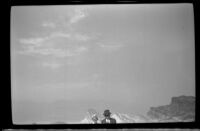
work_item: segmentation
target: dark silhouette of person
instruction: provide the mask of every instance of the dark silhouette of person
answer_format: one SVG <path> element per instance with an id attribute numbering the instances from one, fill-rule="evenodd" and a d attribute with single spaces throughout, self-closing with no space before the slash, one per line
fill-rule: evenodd
<path id="1" fill-rule="evenodd" d="M 115 124 L 116 122 L 116 120 L 115 119 L 110 117 L 111 113 L 109 110 L 105 110 L 103 114 L 105 118 L 100 122 L 103 124 Z"/>

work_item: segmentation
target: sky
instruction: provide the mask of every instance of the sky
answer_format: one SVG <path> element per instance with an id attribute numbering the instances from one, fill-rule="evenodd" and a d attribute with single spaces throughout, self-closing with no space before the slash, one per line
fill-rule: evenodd
<path id="1" fill-rule="evenodd" d="M 158 4 L 154 5 L 142 4 L 105 5 L 63 5 L 51 6 L 13 6 L 11 10 L 11 75 L 13 123 L 61 121 L 70 122 L 82 120 L 88 109 L 93 108 L 102 113 L 106 109 L 110 109 L 111 112 L 115 112 L 131 114 L 144 114 L 153 106 L 166 105 L 170 103 L 171 97 L 183 95 L 195 96 L 194 32 L 193 9 L 192 4 Z"/>

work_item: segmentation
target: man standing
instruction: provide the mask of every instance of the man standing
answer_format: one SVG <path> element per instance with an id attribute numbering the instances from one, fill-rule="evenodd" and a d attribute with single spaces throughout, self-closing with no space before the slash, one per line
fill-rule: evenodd
<path id="1" fill-rule="evenodd" d="M 116 120 L 115 119 L 110 117 L 111 113 L 109 110 L 105 110 L 103 114 L 105 117 L 106 118 L 101 121 L 102 124 L 115 124 L 116 122 Z"/>

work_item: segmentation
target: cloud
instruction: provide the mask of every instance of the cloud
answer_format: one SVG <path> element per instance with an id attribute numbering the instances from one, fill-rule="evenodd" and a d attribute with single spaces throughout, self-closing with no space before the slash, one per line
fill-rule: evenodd
<path id="1" fill-rule="evenodd" d="M 88 51 L 88 48 L 82 45 L 83 46 L 78 46 L 72 49 L 73 48 L 68 49 L 54 48 L 46 48 L 42 49 L 40 48 L 36 48 L 32 46 L 27 46 L 29 47 L 25 50 L 17 53 L 19 53 L 25 55 L 37 56 L 39 61 L 37 62 L 36 63 L 37 66 L 42 67 L 49 69 L 56 70 L 66 66 L 73 66 L 79 64 L 81 61 L 82 63 L 82 57 L 78 57 L 76 56 L 81 56 Z M 66 58 L 68 59 L 65 59 Z"/>
<path id="2" fill-rule="evenodd" d="M 89 36 L 80 34 L 76 34 L 74 37 L 74 39 L 75 39 L 79 41 L 87 41 L 91 38 Z"/>
<path id="3" fill-rule="evenodd" d="M 64 37 L 69 38 L 70 36 L 70 34 L 61 32 L 55 32 L 51 33 L 51 34 L 44 37 L 29 38 L 25 38 L 19 39 L 19 42 L 23 44 L 37 44 L 42 42 L 46 42 L 44 41 L 56 38 Z"/>
<path id="4" fill-rule="evenodd" d="M 76 54 L 77 53 L 81 53 L 84 52 L 88 50 L 88 48 L 84 46 L 81 46 L 75 49 Z"/>
<path id="5" fill-rule="evenodd" d="M 63 37 L 64 38 L 70 38 L 72 36 L 68 33 L 60 32 L 54 32 L 48 36 L 48 39 L 57 38 Z"/>
<path id="6" fill-rule="evenodd" d="M 23 38 L 19 39 L 19 43 L 21 44 L 22 49 L 18 52 L 19 54 L 37 56 L 51 56 L 59 58 L 63 58 L 68 57 L 80 55 L 82 53 L 88 51 L 88 44 L 83 45 L 84 42 L 89 42 L 87 41 L 91 40 L 91 36 L 89 36 L 86 34 L 80 33 L 70 29 L 75 27 L 71 25 L 78 22 L 87 16 L 88 16 L 87 10 L 86 9 L 88 8 L 78 6 L 72 8 L 62 15 L 58 14 L 59 18 L 59 19 L 53 21 L 44 21 L 41 24 L 42 27 L 50 28 L 54 28 L 58 31 L 50 32 L 45 36 L 34 37 L 28 38 Z M 65 26 L 61 23 L 65 22 L 70 28 L 64 28 Z M 66 20 L 66 16 L 67 14 L 67 18 Z"/>
<path id="7" fill-rule="evenodd" d="M 35 55 L 50 56 L 51 56 L 59 58 L 63 58 L 68 57 L 80 55 L 82 53 L 87 51 L 89 49 L 83 46 L 79 47 L 78 47 L 74 49 L 68 49 L 52 48 L 46 48 L 42 49 L 38 48 L 34 48 L 33 46 L 28 46 L 28 48 L 26 50 L 18 52 L 21 54 L 31 55 Z"/>
<path id="8" fill-rule="evenodd" d="M 97 43 L 98 46 L 105 50 L 110 51 L 114 51 L 118 50 L 124 46 L 123 44 L 115 43 L 110 43 L 104 42 L 106 43 Z"/>
<path id="9" fill-rule="evenodd" d="M 86 13 L 84 9 L 80 8 L 75 8 L 74 12 L 72 13 L 70 18 L 69 23 L 72 24 L 76 23 L 85 17 L 86 17 Z"/>
<path id="10" fill-rule="evenodd" d="M 62 32 L 56 31 L 57 32 L 53 32 L 48 35 L 43 37 L 29 38 L 25 38 L 19 39 L 19 42 L 23 44 L 30 44 L 35 45 L 49 41 L 51 41 L 61 38 L 66 38 L 66 40 L 77 41 L 78 41 L 82 42 L 87 41 L 91 39 L 91 37 L 87 35 L 78 33 L 77 32 L 69 33 Z"/>
<path id="11" fill-rule="evenodd" d="M 36 46 L 37 47 L 42 45 L 40 44 L 46 40 L 45 36 L 44 38 L 36 38 L 24 39 L 20 39 L 19 41 L 20 43 L 29 45 Z"/>
<path id="12" fill-rule="evenodd" d="M 44 27 L 51 28 L 56 28 L 56 27 L 55 23 L 51 22 L 46 22 L 42 23 L 43 28 Z"/>
<path id="13" fill-rule="evenodd" d="M 46 68 L 47 66 L 47 68 L 56 69 L 60 68 L 62 65 L 63 64 L 56 62 L 58 63 L 54 62 L 44 62 L 43 61 L 42 66 Z"/>
<path id="14" fill-rule="evenodd" d="M 82 80 L 78 82 L 67 81 L 58 83 L 50 82 L 39 87 L 37 88 L 46 88 L 50 89 L 48 88 L 57 89 L 61 89 L 72 90 L 77 91 L 77 89 L 86 89 L 87 87 L 87 89 L 91 88 L 89 89 L 95 88 L 95 85 L 96 81 L 88 80 Z"/>
<path id="15" fill-rule="evenodd" d="M 79 45 L 75 43 L 80 42 L 84 42 L 89 40 L 90 38 L 89 36 L 77 33 L 70 33 L 72 34 L 61 32 L 54 32 L 49 35 L 44 37 L 31 38 L 23 39 L 25 38 L 19 39 L 19 41 L 23 49 L 24 50 L 19 51 L 20 54 L 31 55 L 37 55 L 48 56 L 50 55 L 56 57 L 61 58 L 79 55 L 81 53 L 88 51 L 88 49 L 87 45 Z"/>
<path id="16" fill-rule="evenodd" d="M 44 49 L 39 49 L 33 50 L 35 51 L 31 53 L 34 53 L 39 54 L 44 56 L 47 55 L 51 55 L 57 57 L 62 57 L 71 56 L 71 54 L 69 54 L 66 50 L 62 49 L 52 48 L 48 48 Z"/>
<path id="17" fill-rule="evenodd" d="M 59 38 L 67 38 L 68 40 L 77 41 L 83 41 L 81 42 L 86 41 L 90 40 L 90 37 L 87 35 L 82 34 L 74 32 L 75 33 L 69 33 L 57 32 L 53 32 L 53 33 L 49 35 L 48 39 Z"/>

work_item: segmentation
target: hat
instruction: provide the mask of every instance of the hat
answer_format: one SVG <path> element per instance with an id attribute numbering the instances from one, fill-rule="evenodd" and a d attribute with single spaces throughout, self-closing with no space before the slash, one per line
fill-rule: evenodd
<path id="1" fill-rule="evenodd" d="M 109 110 L 105 110 L 103 114 L 105 116 L 110 116 L 111 112 Z"/>

